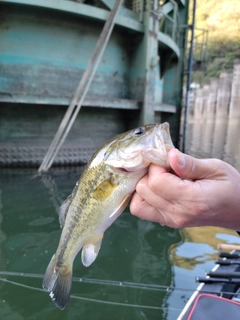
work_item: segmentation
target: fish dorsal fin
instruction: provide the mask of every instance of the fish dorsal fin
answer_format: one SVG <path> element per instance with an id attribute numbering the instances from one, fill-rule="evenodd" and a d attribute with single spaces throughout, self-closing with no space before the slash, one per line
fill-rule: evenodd
<path id="1" fill-rule="evenodd" d="M 83 265 L 87 267 L 91 265 L 95 260 L 97 257 L 101 246 L 103 235 L 104 234 L 100 235 L 99 234 L 98 240 L 97 240 L 94 242 L 83 246 L 81 257 Z"/>
<path id="2" fill-rule="evenodd" d="M 71 194 L 62 204 L 59 209 L 59 219 L 60 227 L 63 228 L 65 223 L 68 210 L 70 204 L 72 199 L 72 198 Z"/>
<path id="3" fill-rule="evenodd" d="M 73 190 L 72 194 L 67 197 L 67 198 L 62 204 L 59 209 L 59 219 L 60 227 L 63 228 L 65 223 L 69 207 L 75 194 L 77 190 L 78 182 Z"/>

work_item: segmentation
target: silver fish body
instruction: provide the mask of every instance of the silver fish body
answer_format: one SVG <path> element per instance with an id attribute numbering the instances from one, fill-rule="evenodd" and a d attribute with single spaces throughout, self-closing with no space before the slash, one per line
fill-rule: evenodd
<path id="1" fill-rule="evenodd" d="M 75 187 L 72 193 L 62 205 L 60 209 L 59 218 L 61 226 L 63 227 L 59 245 L 47 268 L 43 281 L 43 288 L 49 292 L 53 301 L 60 309 L 64 309 L 70 297 L 71 286 L 72 282 L 72 268 L 73 262 L 78 252 L 82 249 L 82 261 L 83 265 L 88 266 L 92 264 L 96 258 L 100 249 L 103 236 L 105 231 L 123 211 L 128 203 L 135 189 L 137 182 L 147 173 L 150 163 L 152 163 L 168 168 L 167 152 L 173 147 L 169 131 L 169 127 L 168 123 L 154 125 L 148 125 L 126 132 L 115 137 L 109 141 L 95 153 L 86 167 Z"/>

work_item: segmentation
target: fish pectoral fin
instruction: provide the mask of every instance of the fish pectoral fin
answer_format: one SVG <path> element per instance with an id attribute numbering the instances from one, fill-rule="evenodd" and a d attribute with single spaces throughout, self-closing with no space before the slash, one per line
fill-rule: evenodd
<path id="1" fill-rule="evenodd" d="M 93 193 L 93 197 L 98 200 L 101 201 L 103 201 L 107 199 L 118 185 L 118 183 L 119 182 L 115 181 L 115 177 L 112 175 L 110 175 L 110 177 L 101 182 L 96 188 Z"/>
<path id="2" fill-rule="evenodd" d="M 126 207 L 131 197 L 131 194 L 129 194 L 125 196 L 122 200 L 117 208 L 113 211 L 109 217 L 110 218 L 112 218 L 114 215 L 116 219 L 123 211 Z"/>
<path id="3" fill-rule="evenodd" d="M 103 235 L 103 234 L 98 237 L 98 240 L 93 243 L 90 243 L 84 246 L 83 247 L 81 257 L 83 265 L 87 267 L 91 265 L 95 260 L 97 257 L 101 246 Z"/>

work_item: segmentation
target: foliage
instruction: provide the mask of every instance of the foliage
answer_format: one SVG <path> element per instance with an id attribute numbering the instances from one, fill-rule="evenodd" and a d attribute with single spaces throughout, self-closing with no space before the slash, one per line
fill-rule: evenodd
<path id="1" fill-rule="evenodd" d="M 206 69 L 203 71 L 196 71 L 193 75 L 193 81 L 198 82 L 202 84 L 208 82 L 211 78 L 219 76 L 221 72 L 232 70 L 234 63 L 240 63 L 240 0 L 197 0 L 196 21 L 196 28 L 209 29 L 208 48 L 208 61 Z"/>

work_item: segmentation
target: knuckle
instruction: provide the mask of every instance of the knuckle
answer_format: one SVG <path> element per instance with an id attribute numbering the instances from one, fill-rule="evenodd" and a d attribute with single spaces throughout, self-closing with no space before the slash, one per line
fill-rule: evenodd
<path id="1" fill-rule="evenodd" d="M 131 208 L 130 206 L 130 211 L 133 216 L 138 216 L 138 210 L 134 209 L 136 208 Z"/>
<path id="2" fill-rule="evenodd" d="M 136 205 L 132 205 L 132 203 L 130 203 L 130 211 L 132 215 L 136 216 L 138 212 L 138 211 L 136 207 Z"/>
<path id="3" fill-rule="evenodd" d="M 180 228 L 194 227 L 202 225 L 202 223 L 207 215 L 209 211 L 209 208 L 207 204 L 203 203 L 193 203 L 191 207 L 187 206 L 185 208 L 181 208 L 181 210 L 178 210 L 178 214 L 174 215 L 172 215 L 172 217 L 175 227 Z"/>
<path id="4" fill-rule="evenodd" d="M 206 203 L 198 202 L 200 203 L 195 203 L 192 209 L 192 215 L 195 217 L 200 217 L 206 214 L 209 210 L 209 208 L 207 204 Z"/>
<path id="5" fill-rule="evenodd" d="M 187 171 L 191 173 L 192 173 L 196 172 L 197 168 L 197 164 L 195 160 L 196 159 L 191 158 L 193 157 L 188 157 L 187 167 L 188 165 Z"/>
<path id="6" fill-rule="evenodd" d="M 224 170 L 225 165 L 223 161 L 219 159 L 212 159 L 212 165 L 217 169 L 222 171 L 223 170 Z"/>
<path id="7" fill-rule="evenodd" d="M 189 222 L 186 218 L 185 216 L 178 216 L 180 217 L 176 217 L 175 222 L 176 227 L 181 229 L 184 228 L 188 227 L 189 226 Z"/>
<path id="8" fill-rule="evenodd" d="M 146 188 L 146 186 L 142 183 L 138 183 L 136 186 L 136 192 L 140 195 L 142 195 L 144 192 Z"/>
<path id="9" fill-rule="evenodd" d="M 210 174 L 214 177 L 224 176 L 228 175 L 228 168 L 230 168 L 230 167 L 227 163 L 222 161 L 223 160 L 217 159 L 211 159 L 211 167 L 209 169 L 209 174 Z"/>
<path id="10" fill-rule="evenodd" d="M 148 185 L 150 189 L 156 193 L 161 193 L 163 191 L 164 185 L 160 182 L 158 178 L 150 176 L 148 180 Z"/>

